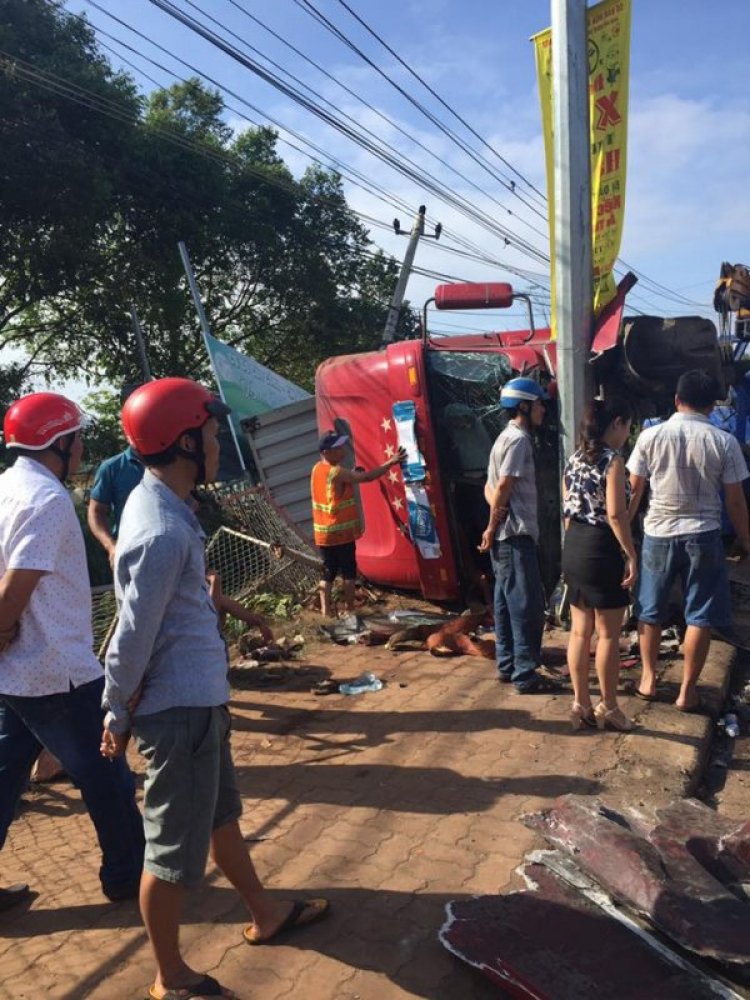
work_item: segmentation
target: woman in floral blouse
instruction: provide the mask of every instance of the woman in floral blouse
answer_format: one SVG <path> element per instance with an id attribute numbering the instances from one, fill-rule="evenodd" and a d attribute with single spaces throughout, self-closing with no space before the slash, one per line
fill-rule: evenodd
<path id="1" fill-rule="evenodd" d="M 627 731 L 635 725 L 619 708 L 616 695 L 619 670 L 619 640 L 624 610 L 630 602 L 629 589 L 637 577 L 637 564 L 628 515 L 628 487 L 623 459 L 619 453 L 630 433 L 633 411 L 628 400 L 612 397 L 605 400 L 597 399 L 588 404 L 581 427 L 579 448 L 568 461 L 563 475 L 563 506 L 566 528 L 562 566 L 571 605 L 572 628 L 568 649 L 568 662 L 575 699 L 571 711 L 571 723 L 576 730 L 587 726 Z M 595 664 L 601 692 L 601 701 L 594 709 L 589 692 L 590 646 L 594 629 L 597 634 Z"/>

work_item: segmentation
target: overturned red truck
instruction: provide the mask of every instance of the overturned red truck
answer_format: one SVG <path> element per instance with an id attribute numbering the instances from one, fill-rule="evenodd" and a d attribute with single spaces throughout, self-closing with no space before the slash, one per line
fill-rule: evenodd
<path id="1" fill-rule="evenodd" d="M 424 308 L 422 338 L 388 345 L 384 350 L 327 359 L 315 376 L 318 428 L 335 428 L 351 438 L 350 464 L 373 467 L 392 455 L 400 442 L 414 441 L 407 467 L 361 489 L 359 499 L 366 532 L 357 547 L 360 572 L 377 584 L 416 591 L 433 600 L 465 599 L 487 570 L 476 548 L 488 518 L 484 490 L 489 450 L 508 417 L 499 406 L 501 385 L 519 373 L 536 379 L 551 393 L 547 422 L 537 441 L 541 536 L 540 549 L 544 582 L 550 590 L 559 575 L 560 547 L 559 457 L 555 373 L 556 349 L 548 328 L 535 329 L 529 297 L 515 292 L 508 283 L 441 285 Z M 592 344 L 592 361 L 601 390 L 625 392 L 637 402 L 642 417 L 668 413 L 679 373 L 698 366 L 713 371 L 726 389 L 738 375 L 733 347 L 718 338 L 714 324 L 700 316 L 667 320 L 656 317 L 623 318 L 624 296 L 634 280 L 622 283 L 618 298 L 600 319 Z M 437 337 L 429 334 L 428 305 L 444 310 L 508 308 L 518 298 L 527 302 L 530 326 L 524 331 Z"/>

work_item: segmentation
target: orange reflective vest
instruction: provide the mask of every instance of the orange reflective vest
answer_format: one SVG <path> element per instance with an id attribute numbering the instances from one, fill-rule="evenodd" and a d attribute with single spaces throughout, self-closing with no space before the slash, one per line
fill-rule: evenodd
<path id="1" fill-rule="evenodd" d="M 362 528 L 352 483 L 341 484 L 337 490 L 336 481 L 340 472 L 340 466 L 334 466 L 325 461 L 320 461 L 313 467 L 311 475 L 311 489 L 314 531 L 314 541 L 319 546 L 329 546 L 345 544 L 354 541 L 362 535 Z"/>

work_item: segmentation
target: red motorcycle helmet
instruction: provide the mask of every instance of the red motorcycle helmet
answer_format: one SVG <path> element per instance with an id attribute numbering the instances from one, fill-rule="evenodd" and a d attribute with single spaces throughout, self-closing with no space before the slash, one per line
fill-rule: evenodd
<path id="1" fill-rule="evenodd" d="M 47 392 L 31 393 L 14 402 L 7 411 L 4 420 L 4 438 L 6 446 L 39 451 L 47 449 L 60 438 L 82 428 L 84 421 L 83 415 L 75 403 L 58 393 Z"/>
<path id="2" fill-rule="evenodd" d="M 125 435 L 130 445 L 142 456 L 155 455 L 174 445 L 185 431 L 201 428 L 212 416 L 218 418 L 231 412 L 230 408 L 200 384 L 186 378 L 172 377 L 152 381 L 139 387 L 127 399 L 122 409 L 121 420 Z"/>

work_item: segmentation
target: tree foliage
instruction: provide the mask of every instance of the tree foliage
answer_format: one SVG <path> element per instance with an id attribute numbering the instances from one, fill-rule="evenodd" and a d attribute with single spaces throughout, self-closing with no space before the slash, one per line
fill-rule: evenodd
<path id="1" fill-rule="evenodd" d="M 0 0 L 0 49 L 17 57 L 13 62 L 0 55 L 0 172 L 3 182 L 0 224 L 0 346 L 19 343 L 29 352 L 30 367 L 60 377 L 104 378 L 118 385 L 138 380 L 137 358 L 129 314 L 130 302 L 137 304 L 153 374 L 208 377 L 208 364 L 177 248 L 178 240 L 187 244 L 214 335 L 310 389 L 316 364 L 327 356 L 377 347 L 397 273 L 396 263 L 373 249 L 366 231 L 346 204 L 340 176 L 315 165 L 297 180 L 278 154 L 276 133 L 263 127 L 235 134 L 226 123 L 222 97 L 195 78 L 141 97 L 130 77 L 114 71 L 98 50 L 90 27 L 49 0 Z M 414 334 L 414 316 L 407 308 L 402 317 L 402 335 Z M 77 102 L 61 89 L 66 82 L 81 87 Z"/>

